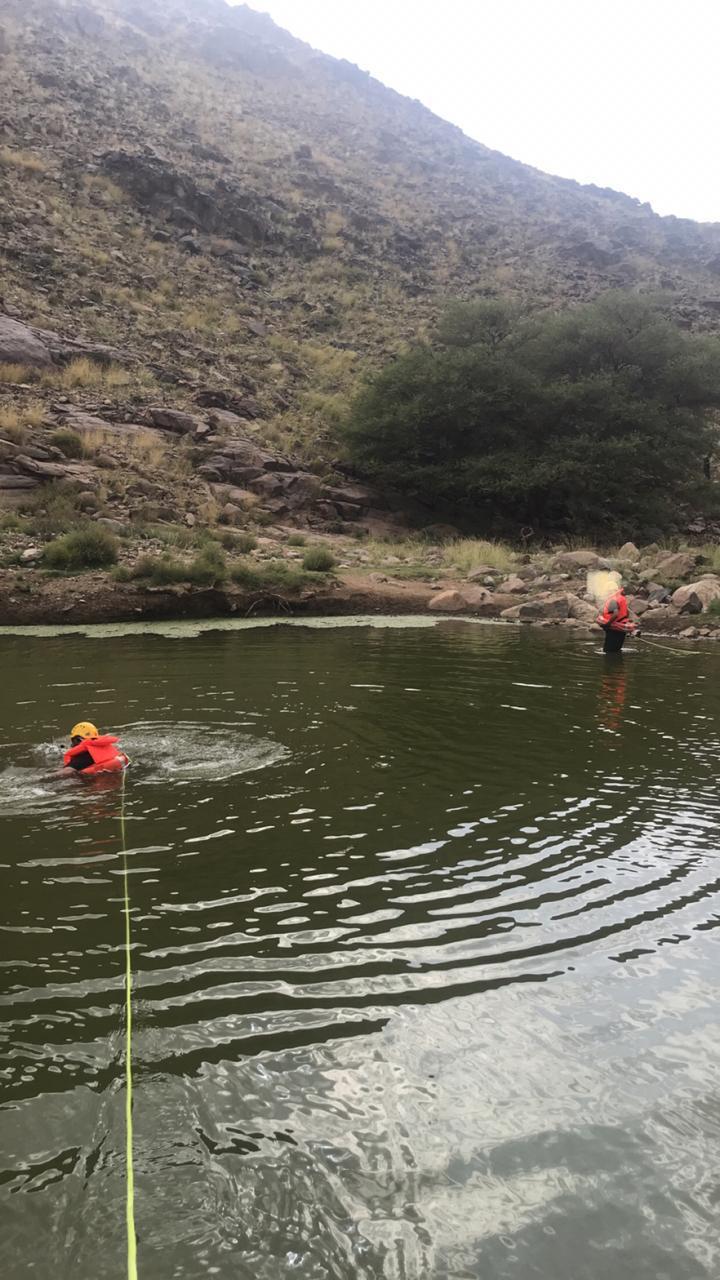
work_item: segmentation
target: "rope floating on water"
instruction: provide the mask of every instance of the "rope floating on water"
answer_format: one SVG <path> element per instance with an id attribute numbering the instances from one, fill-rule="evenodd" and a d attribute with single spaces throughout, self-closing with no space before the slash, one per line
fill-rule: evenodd
<path id="1" fill-rule="evenodd" d="M 126 1215 L 127 1237 L 127 1280 L 137 1280 L 137 1245 L 135 1225 L 134 1196 L 133 1123 L 132 1024 L 132 984 L 130 906 L 125 823 L 125 774 L 123 770 L 121 788 L 120 822 L 123 865 L 125 932 L 124 946 L 125 952 L 125 1021 L 126 1025 L 125 1048 L 125 1111 L 126 1133 Z"/>
<path id="2" fill-rule="evenodd" d="M 646 638 L 642 633 L 638 638 L 645 644 L 665 652 L 672 653 L 681 656 L 698 656 L 703 650 L 682 650 L 663 644 L 651 641 Z"/>

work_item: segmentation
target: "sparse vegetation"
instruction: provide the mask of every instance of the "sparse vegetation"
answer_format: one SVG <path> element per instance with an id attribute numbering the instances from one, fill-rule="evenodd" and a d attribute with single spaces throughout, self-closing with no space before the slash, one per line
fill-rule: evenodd
<path id="1" fill-rule="evenodd" d="M 257 545 L 257 540 L 254 535 L 244 531 L 225 529 L 218 532 L 216 536 L 218 541 L 225 550 L 240 554 L 244 554 L 253 550 Z"/>
<path id="2" fill-rule="evenodd" d="M 4 363 L 0 362 L 0 384 L 21 384 L 29 382 L 36 376 L 36 371 L 25 365 L 18 363 Z"/>
<path id="3" fill-rule="evenodd" d="M 0 168 L 9 168 L 28 174 L 38 174 L 45 172 L 46 166 L 42 158 L 35 153 L 3 146 L 0 150 Z"/>
<path id="4" fill-rule="evenodd" d="M 294 533 L 288 536 L 287 542 L 288 546 L 297 547 L 306 545 L 306 537 L 299 533 Z"/>
<path id="5" fill-rule="evenodd" d="M 85 448 L 81 436 L 76 432 L 67 428 L 59 428 L 50 435 L 50 443 L 61 451 L 67 458 L 78 459 L 85 456 Z"/>
<path id="6" fill-rule="evenodd" d="M 328 548 L 320 546 L 316 546 L 308 549 L 303 558 L 302 563 L 304 568 L 309 571 L 316 572 L 327 573 L 335 566 L 336 562 L 335 556 Z"/>
<path id="7" fill-rule="evenodd" d="M 308 585 L 312 580 L 309 575 L 283 561 L 267 561 L 260 565 L 251 565 L 246 562 L 238 562 L 232 567 L 230 576 L 235 583 L 248 589 L 261 592 L 295 592 Z"/>
<path id="8" fill-rule="evenodd" d="M 503 573 L 510 573 L 517 564 L 517 556 L 507 545 L 495 541 L 479 539 L 462 539 L 446 544 L 443 548 L 443 560 L 449 566 L 454 566 L 466 573 L 477 567 L 486 565 Z"/>
<path id="9" fill-rule="evenodd" d="M 210 587 L 222 584 L 227 579 L 227 564 L 221 548 L 216 544 L 208 544 L 202 548 L 192 560 L 188 561 L 179 560 L 167 554 L 160 557 L 144 556 L 139 559 L 131 571 L 131 577 L 147 580 L 151 585 L 162 586 L 180 583 L 188 583 L 198 586 Z"/>
<path id="10" fill-rule="evenodd" d="M 130 375 L 124 370 L 112 365 L 108 366 L 101 365 L 85 357 L 79 357 L 70 361 L 63 369 L 44 374 L 42 380 L 45 385 L 58 387 L 67 390 L 96 387 L 118 387 L 127 385 L 130 381 Z"/>
<path id="11" fill-rule="evenodd" d="M 116 563 L 118 552 L 118 542 L 107 530 L 96 525 L 89 525 L 57 538 L 47 545 L 43 554 L 43 562 L 46 567 L 59 571 L 70 572 L 96 568 L 106 568 Z"/>

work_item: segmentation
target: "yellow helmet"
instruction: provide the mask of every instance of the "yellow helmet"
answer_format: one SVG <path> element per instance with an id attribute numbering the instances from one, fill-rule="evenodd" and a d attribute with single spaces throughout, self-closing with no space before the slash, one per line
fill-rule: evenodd
<path id="1" fill-rule="evenodd" d="M 72 738 L 78 737 L 83 739 L 92 738 L 97 738 L 99 735 L 98 729 L 90 722 L 79 722 L 71 729 L 70 736 Z"/>

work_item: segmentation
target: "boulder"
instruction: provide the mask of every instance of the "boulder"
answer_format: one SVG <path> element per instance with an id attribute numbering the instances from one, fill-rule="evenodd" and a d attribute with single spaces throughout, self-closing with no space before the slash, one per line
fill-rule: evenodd
<path id="1" fill-rule="evenodd" d="M 679 633 L 679 638 L 688 639 L 695 639 L 699 634 L 699 630 L 695 627 L 692 626 L 685 629 Z"/>
<path id="2" fill-rule="evenodd" d="M 39 478 L 27 475 L 9 474 L 0 474 L 0 490 L 25 490 L 37 487 L 40 483 Z"/>
<path id="3" fill-rule="evenodd" d="M 576 620 L 584 624 L 590 625 L 595 623 L 598 611 L 597 606 L 574 595 L 567 595 L 568 613 L 569 618 Z"/>
<path id="4" fill-rule="evenodd" d="M 597 553 L 587 549 L 580 549 L 561 553 L 553 559 L 552 567 L 557 570 L 568 572 L 577 572 L 598 567 L 601 561 Z"/>
<path id="5" fill-rule="evenodd" d="M 483 587 L 475 586 L 462 586 L 460 593 L 470 609 L 475 609 L 485 604 L 490 598 L 490 592 Z"/>
<path id="6" fill-rule="evenodd" d="M 434 611 L 452 613 L 467 611 L 468 606 L 465 598 L 458 590 L 446 590 L 435 596 L 429 602 L 428 608 Z"/>
<path id="7" fill-rule="evenodd" d="M 654 569 L 657 575 L 658 571 L 663 576 L 670 579 L 686 578 L 694 572 L 698 561 L 698 556 L 684 552 L 665 552 L 656 558 Z"/>
<path id="8" fill-rule="evenodd" d="M 713 601 L 720 600 L 720 579 L 710 576 L 693 583 L 684 585 L 677 589 L 672 596 L 672 607 L 681 614 L 696 614 L 704 612 Z"/>
<path id="9" fill-rule="evenodd" d="M 670 591 L 665 587 L 650 580 L 646 585 L 648 604 L 655 605 L 663 604 L 670 600 Z"/>
<path id="10" fill-rule="evenodd" d="M 511 575 L 501 582 L 497 588 L 501 592 L 510 594 L 525 593 L 529 590 L 529 583 L 518 575 Z"/>
<path id="11" fill-rule="evenodd" d="M 208 414 L 208 422 L 210 426 L 218 430 L 231 431 L 238 427 L 242 420 L 237 414 L 229 410 L 220 408 L 214 408 Z"/>
<path id="12" fill-rule="evenodd" d="M 649 628 L 654 631 L 662 629 L 676 620 L 677 616 L 677 612 L 670 605 L 661 605 L 657 607 L 649 610 L 643 617 L 643 630 Z"/>
<path id="13" fill-rule="evenodd" d="M 524 602 L 518 606 L 518 619 L 523 622 L 566 619 L 569 615 L 568 594 L 548 595 Z M 501 616 L 505 616 L 506 610 Z"/>
<path id="14" fill-rule="evenodd" d="M 634 562 L 640 558 L 640 550 L 629 540 L 618 550 L 616 559 Z"/>
<path id="15" fill-rule="evenodd" d="M 639 617 L 646 612 L 651 607 L 649 601 L 641 597 L 631 597 L 629 600 L 630 611 Z"/>
<path id="16" fill-rule="evenodd" d="M 0 314 L 0 364 L 16 364 L 37 368 L 46 368 L 52 365 L 52 358 L 48 346 L 35 335 L 31 329 L 6 315 Z"/>
<path id="17" fill-rule="evenodd" d="M 182 434 L 193 434 L 201 424 L 198 419 L 191 414 L 183 411 L 167 408 L 163 406 L 156 406 L 147 408 L 146 419 L 149 425 L 161 428 Z"/>

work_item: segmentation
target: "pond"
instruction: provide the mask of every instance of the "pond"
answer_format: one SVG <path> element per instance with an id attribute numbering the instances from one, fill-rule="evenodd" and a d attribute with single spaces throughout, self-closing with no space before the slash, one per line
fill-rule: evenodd
<path id="1" fill-rule="evenodd" d="M 121 815 L 124 811 L 132 940 L 135 1206 L 141 1279 L 364 1280 L 687 1280 L 720 1274 L 718 1230 L 720 1106 L 717 975 L 720 910 L 718 731 L 720 653 L 637 646 L 619 658 L 602 658 L 597 640 L 560 631 L 409 619 L 362 625 L 116 627 L 3 635 L 0 892 L 2 1031 L 0 1114 L 0 1247 L 6 1280 L 118 1280 L 125 1275 L 125 971 Z M 123 793 L 117 779 L 70 785 L 49 776 L 72 724 L 86 717 L 119 734 L 132 760 Z"/>

